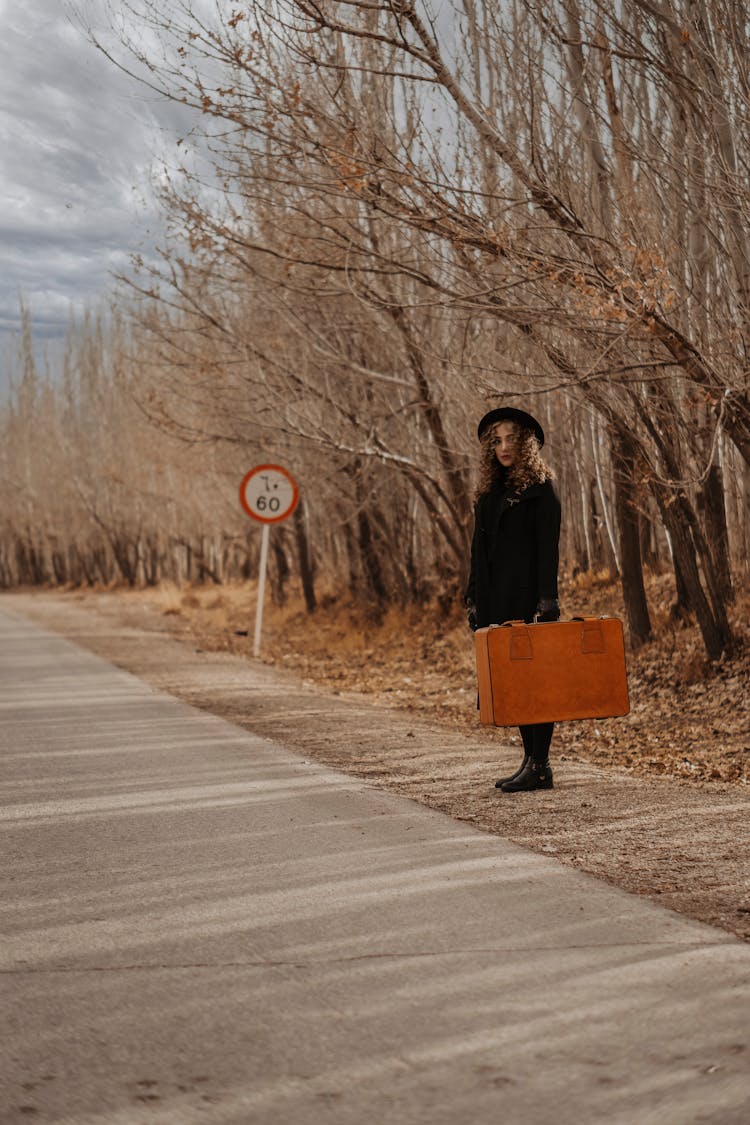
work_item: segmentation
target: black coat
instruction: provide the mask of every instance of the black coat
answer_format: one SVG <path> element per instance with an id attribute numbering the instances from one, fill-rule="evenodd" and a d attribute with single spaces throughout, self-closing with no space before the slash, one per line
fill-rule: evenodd
<path id="1" fill-rule="evenodd" d="M 531 621 L 540 599 L 558 599 L 557 583 L 559 556 L 560 502 L 550 481 L 530 486 L 519 494 L 509 494 L 499 485 L 482 497 L 476 507 L 471 556 L 471 570 L 464 600 L 476 606 L 476 625 L 481 627 L 514 619 Z"/>

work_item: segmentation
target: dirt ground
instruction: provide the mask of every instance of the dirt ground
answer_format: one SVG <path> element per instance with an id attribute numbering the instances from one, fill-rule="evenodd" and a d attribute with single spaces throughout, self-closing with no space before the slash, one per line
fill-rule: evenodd
<path id="1" fill-rule="evenodd" d="M 555 790 L 509 796 L 494 789 L 494 778 L 515 767 L 521 755 L 517 731 L 483 729 L 478 725 L 471 639 L 460 619 L 446 624 L 428 613 L 408 619 L 393 610 L 379 625 L 332 601 L 324 602 L 311 619 L 297 603 L 267 608 L 261 661 L 252 660 L 254 593 L 249 587 L 11 593 L 0 595 L 0 604 L 62 634 L 167 692 L 300 752 L 409 797 L 634 892 L 750 940 L 750 835 L 748 831 L 750 756 L 748 599 L 740 599 L 733 615 L 739 643 L 735 657 L 710 666 L 703 658 L 695 627 L 670 621 L 667 589 L 656 578 L 651 593 L 657 641 L 629 659 L 630 716 L 603 722 L 559 724 L 554 741 Z M 588 579 L 569 586 L 562 615 L 621 613 L 615 588 L 604 579 Z"/>

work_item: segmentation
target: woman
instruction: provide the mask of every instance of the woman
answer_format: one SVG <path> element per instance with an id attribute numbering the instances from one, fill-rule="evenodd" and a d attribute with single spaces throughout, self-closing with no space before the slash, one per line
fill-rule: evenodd
<path id="1" fill-rule="evenodd" d="M 551 482 L 551 473 L 539 454 L 545 437 L 540 423 L 527 412 L 509 407 L 489 411 L 479 422 L 478 433 L 481 444 L 480 477 L 476 495 L 475 524 L 471 554 L 471 572 L 465 596 L 469 626 L 474 629 L 511 620 L 554 621 L 560 619 L 557 583 L 559 552 L 560 504 Z M 549 749 L 553 732 L 552 722 L 519 727 L 524 749 L 523 761 L 515 773 L 494 783 L 506 793 L 553 788 L 553 774 L 549 764 Z"/>

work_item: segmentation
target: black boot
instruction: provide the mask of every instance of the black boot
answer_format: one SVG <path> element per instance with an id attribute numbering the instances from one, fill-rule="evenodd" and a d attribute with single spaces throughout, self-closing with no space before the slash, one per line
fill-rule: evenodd
<path id="1" fill-rule="evenodd" d="M 511 781 L 504 783 L 501 787 L 504 792 L 521 792 L 553 788 L 553 772 L 548 762 L 540 762 L 529 759 L 521 773 Z"/>
<path id="2" fill-rule="evenodd" d="M 514 781 L 522 774 L 530 760 L 530 756 L 524 753 L 524 757 L 520 765 L 513 774 L 495 781 L 495 788 L 503 788 L 505 784 Z"/>

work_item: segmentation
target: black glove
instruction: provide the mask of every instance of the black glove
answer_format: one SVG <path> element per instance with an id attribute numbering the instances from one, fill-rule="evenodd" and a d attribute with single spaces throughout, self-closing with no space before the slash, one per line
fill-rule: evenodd
<path id="1" fill-rule="evenodd" d="M 534 616 L 535 622 L 554 622 L 559 620 L 560 616 L 560 611 L 558 599 L 545 598 L 541 598 L 538 603 Z"/>
<path id="2" fill-rule="evenodd" d="M 470 601 L 466 601 L 466 611 L 468 627 L 473 633 L 478 627 L 476 605 Z"/>

